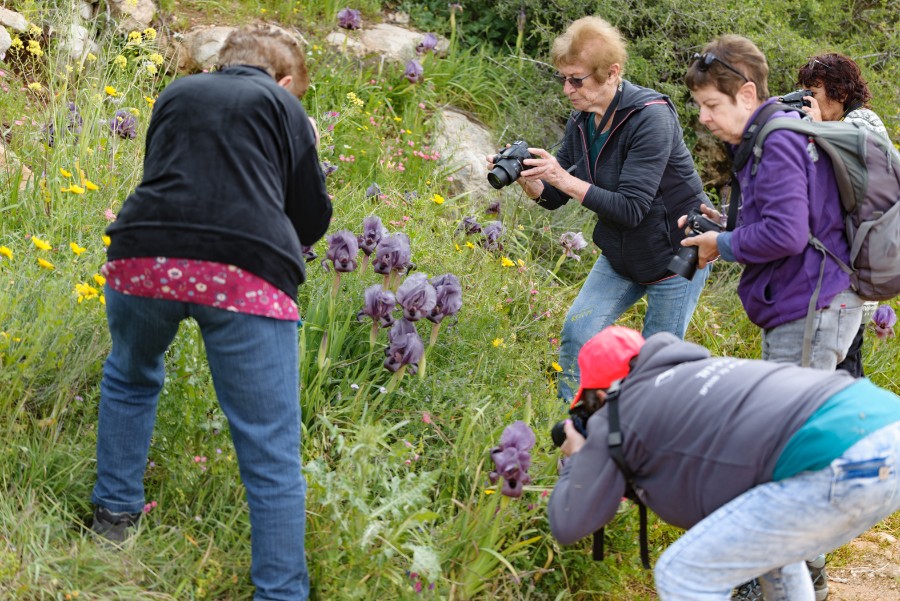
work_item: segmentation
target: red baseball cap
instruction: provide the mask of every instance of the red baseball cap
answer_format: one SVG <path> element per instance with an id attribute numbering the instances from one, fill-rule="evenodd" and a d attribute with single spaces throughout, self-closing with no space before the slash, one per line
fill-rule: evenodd
<path id="1" fill-rule="evenodd" d="M 580 373 L 580 387 L 570 407 L 575 407 L 580 400 L 585 389 L 607 389 L 614 382 L 626 376 L 630 372 L 629 361 L 639 353 L 645 341 L 641 334 L 634 330 L 620 326 L 609 326 L 593 337 L 581 348 L 578 358 Z"/>

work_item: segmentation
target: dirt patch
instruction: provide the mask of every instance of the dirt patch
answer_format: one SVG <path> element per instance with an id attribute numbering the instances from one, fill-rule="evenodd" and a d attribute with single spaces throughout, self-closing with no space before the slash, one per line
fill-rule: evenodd
<path id="1" fill-rule="evenodd" d="M 848 543 L 839 553 L 849 555 L 848 561 L 842 564 L 839 557 L 828 565 L 830 595 L 827 601 L 900 601 L 900 541 L 894 536 L 885 532 L 871 531 Z"/>

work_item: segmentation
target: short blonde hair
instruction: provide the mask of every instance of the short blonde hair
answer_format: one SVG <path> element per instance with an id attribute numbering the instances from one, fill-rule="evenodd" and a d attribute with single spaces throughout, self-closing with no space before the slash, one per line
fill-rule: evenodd
<path id="1" fill-rule="evenodd" d="M 597 16 L 590 16 L 576 20 L 554 41 L 551 51 L 551 60 L 557 68 L 579 62 L 592 69 L 593 73 L 602 78 L 607 75 L 612 64 L 619 64 L 623 74 L 627 57 L 626 42 L 620 31 L 602 18 Z"/>
<path id="2" fill-rule="evenodd" d="M 262 68 L 277 81 L 291 75 L 293 81 L 287 89 L 299 98 L 305 94 L 309 86 L 309 81 L 304 52 L 298 41 L 285 30 L 265 24 L 257 24 L 242 27 L 233 31 L 226 40 L 219 54 L 220 68 L 235 65 L 249 65 Z"/>

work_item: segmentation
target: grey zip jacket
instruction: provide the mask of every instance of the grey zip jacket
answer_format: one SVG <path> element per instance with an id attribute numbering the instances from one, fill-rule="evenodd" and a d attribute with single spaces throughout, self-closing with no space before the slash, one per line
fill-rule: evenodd
<path id="1" fill-rule="evenodd" d="M 637 493 L 641 500 L 664 521 L 686 530 L 729 501 L 757 485 L 771 481 L 775 465 L 788 440 L 829 397 L 856 381 L 844 372 L 836 373 L 762 361 L 712 356 L 703 347 L 682 341 L 666 332 L 648 338 L 631 373 L 621 383 L 619 410 L 625 463 L 633 473 Z M 608 418 L 606 405 L 588 419 L 588 436 L 584 448 L 566 460 L 548 506 L 551 531 L 558 541 L 567 545 L 598 530 L 612 519 L 625 492 L 625 479 L 607 451 Z"/>

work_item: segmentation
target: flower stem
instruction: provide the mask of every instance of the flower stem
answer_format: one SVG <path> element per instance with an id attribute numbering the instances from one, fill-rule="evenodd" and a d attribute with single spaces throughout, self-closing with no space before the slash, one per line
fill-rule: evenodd
<path id="1" fill-rule="evenodd" d="M 378 330 L 379 326 L 377 321 L 374 318 L 371 326 L 369 342 L 370 344 L 370 353 L 373 352 L 374 347 L 377 337 Z"/>
<path id="2" fill-rule="evenodd" d="M 440 323 L 433 323 L 430 337 L 429 342 L 429 348 L 433 346 L 436 342 L 438 335 L 440 327 Z"/>

